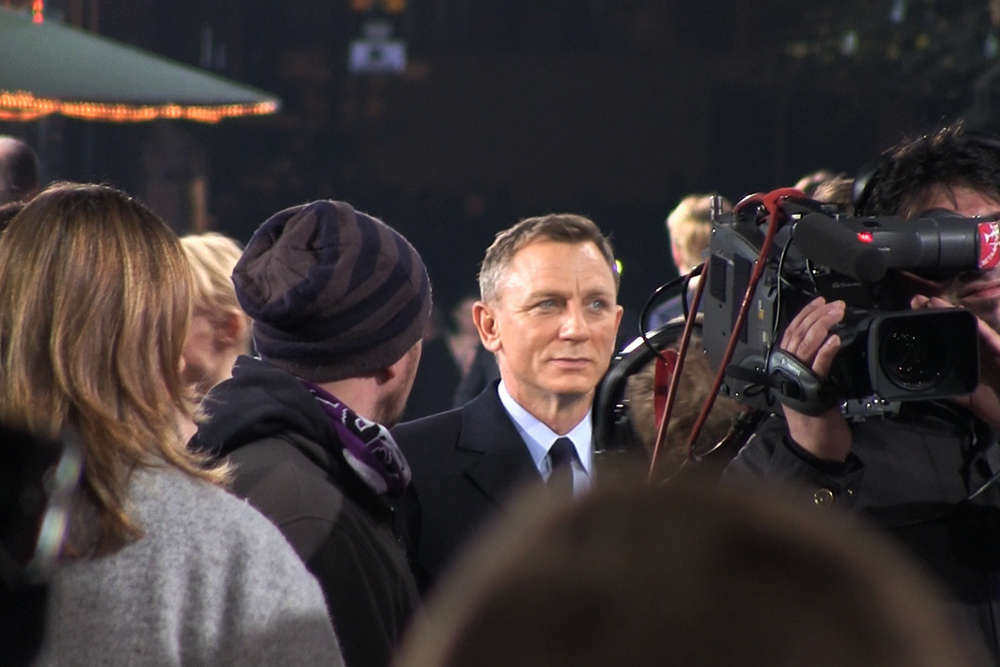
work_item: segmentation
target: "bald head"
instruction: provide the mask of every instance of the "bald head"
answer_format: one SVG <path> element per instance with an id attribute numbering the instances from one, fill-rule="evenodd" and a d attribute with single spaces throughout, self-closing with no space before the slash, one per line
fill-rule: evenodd
<path id="1" fill-rule="evenodd" d="M 0 135 L 0 205 L 16 201 L 29 199 L 39 190 L 39 163 L 37 155 L 32 148 L 23 142 L 13 137 Z"/>

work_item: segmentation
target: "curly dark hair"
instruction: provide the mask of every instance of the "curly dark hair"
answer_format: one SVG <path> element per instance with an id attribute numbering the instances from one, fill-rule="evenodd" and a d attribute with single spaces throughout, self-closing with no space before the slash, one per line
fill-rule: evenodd
<path id="1" fill-rule="evenodd" d="M 858 213 L 865 215 L 901 215 L 909 217 L 923 212 L 938 186 L 967 187 L 1000 202 L 1000 139 L 983 135 L 966 133 L 961 123 L 955 123 L 928 134 L 904 141 L 884 152 L 877 163 L 861 173 L 855 183 L 855 205 Z"/>

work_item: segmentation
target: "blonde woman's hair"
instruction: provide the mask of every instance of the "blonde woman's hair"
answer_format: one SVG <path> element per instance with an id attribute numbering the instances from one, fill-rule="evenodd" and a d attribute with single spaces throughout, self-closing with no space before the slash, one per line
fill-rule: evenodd
<path id="1" fill-rule="evenodd" d="M 4 370 L 0 375 L 0 422 L 44 436 L 58 437 L 72 427 L 84 448 L 84 489 L 96 508 L 100 521 L 96 540 L 85 549 L 100 555 L 142 536 L 142 529 L 128 513 L 127 491 L 129 474 L 134 467 L 171 467 L 213 483 L 225 483 L 226 469 L 207 467 L 206 459 L 187 450 L 178 428 L 178 416 L 192 418 L 192 406 L 180 372 L 180 360 L 189 321 L 192 284 L 191 268 L 175 234 L 146 207 L 118 190 L 102 185 L 60 183 L 50 186 L 27 205 L 0 238 L 0 353 Z"/>
<path id="2" fill-rule="evenodd" d="M 238 342 L 243 347 L 249 347 L 250 327 L 249 319 L 238 302 L 231 276 L 234 268 L 243 253 L 243 247 L 233 239 L 215 232 L 209 232 L 200 234 L 184 236 L 179 240 L 191 264 L 194 279 L 193 300 L 193 308 L 202 310 L 216 322 L 230 313 L 237 313 L 246 320 L 244 339 Z"/>
<path id="3" fill-rule="evenodd" d="M 191 264 L 194 278 L 193 305 L 212 311 L 235 310 L 241 311 L 235 292 L 231 277 L 234 266 L 242 255 L 243 249 L 235 240 L 215 232 L 184 236 L 179 240 Z"/>

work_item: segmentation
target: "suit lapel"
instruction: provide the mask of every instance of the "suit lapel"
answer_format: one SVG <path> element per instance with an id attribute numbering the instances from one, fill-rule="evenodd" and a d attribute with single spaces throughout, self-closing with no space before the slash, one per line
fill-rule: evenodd
<path id="1" fill-rule="evenodd" d="M 512 489 L 532 479 L 540 479 L 540 475 L 519 433 L 499 399 L 496 381 L 463 409 L 461 436 L 457 445 L 460 450 L 481 452 L 481 456 L 466 468 L 465 473 L 470 480 L 486 497 L 499 506 L 504 505 Z"/>

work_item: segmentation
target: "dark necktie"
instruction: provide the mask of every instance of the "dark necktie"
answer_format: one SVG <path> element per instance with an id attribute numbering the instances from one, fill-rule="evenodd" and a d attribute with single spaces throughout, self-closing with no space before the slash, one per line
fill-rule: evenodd
<path id="1" fill-rule="evenodd" d="M 548 454 L 551 470 L 547 483 L 548 488 L 558 499 L 570 499 L 573 495 L 573 469 L 572 464 L 576 457 L 576 450 L 571 440 L 565 437 L 560 437 L 554 443 L 549 450 Z"/>

